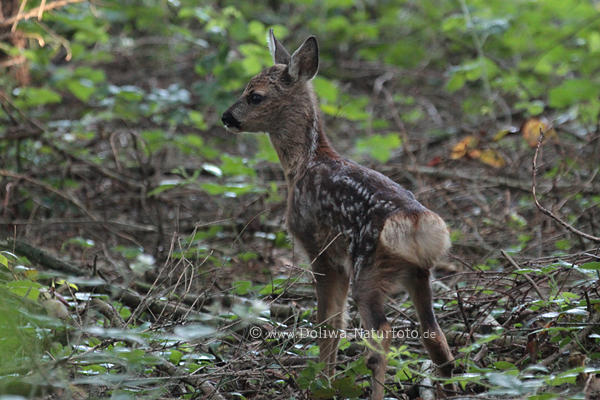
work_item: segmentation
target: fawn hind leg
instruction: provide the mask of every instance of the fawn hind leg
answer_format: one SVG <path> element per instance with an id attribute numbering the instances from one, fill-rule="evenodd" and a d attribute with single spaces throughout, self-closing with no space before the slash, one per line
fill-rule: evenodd
<path id="1" fill-rule="evenodd" d="M 353 296 L 357 304 L 363 328 L 367 331 L 370 336 L 369 342 L 371 347 L 368 352 L 366 359 L 366 365 L 372 371 L 371 396 L 371 400 L 383 400 L 384 392 L 385 375 L 387 364 L 387 354 L 389 350 L 391 338 L 391 327 L 386 318 L 384 310 L 384 302 L 386 294 L 381 285 L 383 281 L 379 279 L 385 275 L 379 273 L 378 269 L 372 268 L 362 272 L 354 284 L 353 291 Z"/>
<path id="2" fill-rule="evenodd" d="M 318 259 L 313 265 L 316 281 L 317 303 L 317 321 L 320 326 L 322 334 L 319 337 L 320 361 L 325 363 L 327 376 L 332 376 L 335 370 L 335 366 L 337 357 L 337 349 L 339 341 L 339 330 L 345 329 L 345 306 L 347 297 L 349 282 L 349 277 L 343 267 L 336 266 L 329 262 L 323 256 L 323 259 Z"/>
<path id="3" fill-rule="evenodd" d="M 402 282 L 409 294 L 415 308 L 420 324 L 422 341 L 428 352 L 432 361 L 436 364 L 442 376 L 446 377 L 450 377 L 452 372 L 454 358 L 447 343 L 445 336 L 438 324 L 433 309 L 432 294 L 429 270 L 416 267 L 412 267 L 402 278 Z"/>

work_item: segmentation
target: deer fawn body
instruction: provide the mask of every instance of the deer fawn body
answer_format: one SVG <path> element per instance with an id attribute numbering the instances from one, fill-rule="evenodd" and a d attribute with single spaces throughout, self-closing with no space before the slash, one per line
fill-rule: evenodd
<path id="1" fill-rule="evenodd" d="M 288 228 L 312 261 L 316 282 L 318 322 L 333 330 L 344 329 L 344 314 L 350 280 L 353 284 L 352 295 L 356 302 L 364 329 L 378 331 L 382 340 L 375 340 L 367 358 L 367 366 L 373 372 L 372 399 L 383 399 L 384 379 L 391 334 L 384 310 L 385 297 L 403 286 L 409 293 L 417 312 L 424 345 L 443 375 L 450 376 L 453 357 L 434 315 L 429 268 L 451 247 L 447 227 L 440 217 L 420 204 L 412 194 L 382 174 L 342 158 L 331 146 L 323 130 L 318 104 L 310 81 L 318 71 L 318 46 L 315 37 L 310 37 L 291 56 L 270 30 L 269 45 L 275 64 L 251 79 L 242 95 L 222 116 L 223 122 L 230 131 L 268 132 L 284 171 L 288 188 L 287 209 Z M 327 373 L 333 375 L 339 339 L 328 337 L 320 340 L 320 359 L 326 363 Z"/>

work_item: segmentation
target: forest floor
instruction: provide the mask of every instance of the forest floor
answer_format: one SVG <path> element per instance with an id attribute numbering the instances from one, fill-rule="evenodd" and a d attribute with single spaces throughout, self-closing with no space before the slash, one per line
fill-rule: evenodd
<path id="1" fill-rule="evenodd" d="M 317 397 L 364 398 L 369 394 L 369 375 L 364 365 L 364 346 L 360 340 L 342 340 L 337 376 L 330 382 L 319 375 L 317 341 L 299 334 L 275 337 L 272 332 L 297 332 L 315 328 L 316 303 L 308 261 L 292 246 L 285 232 L 285 182 L 278 164 L 257 160 L 250 167 L 232 157 L 230 165 L 242 182 L 253 184 L 248 193 L 218 192 L 228 172 L 226 161 L 218 167 L 204 156 L 209 151 L 243 157 L 258 146 L 253 136 L 234 136 L 219 127 L 198 133 L 205 144 L 187 151 L 175 146 L 155 147 L 150 138 L 139 134 L 152 122 L 87 121 L 92 139 L 75 139 L 79 153 L 68 150 L 60 123 L 80 105 L 76 99 L 66 97 L 51 120 L 42 123 L 21 110 L 4 94 L 0 100 L 15 132 L 23 132 L 46 149 L 37 159 L 21 154 L 14 169 L 0 169 L 3 179 L 1 225 L 4 249 L 26 259 L 11 261 L 11 274 L 20 280 L 36 269 L 38 290 L 51 298 L 40 302 L 66 324 L 39 364 L 54 367 L 43 373 L 35 368 L 16 384 L 0 384 L 5 393 L 31 394 L 41 398 L 74 398 L 101 397 L 116 393 L 153 398 L 280 399 Z M 568 119 L 553 126 L 558 136 L 537 121 L 526 121 L 517 113 L 474 125 L 456 118 L 457 98 L 396 83 L 393 73 L 385 83 L 385 92 L 411 95 L 427 116 L 407 130 L 397 116 L 402 114 L 381 89 L 380 77 L 387 72 L 373 67 L 370 76 L 351 76 L 366 66 L 339 66 L 356 95 L 369 95 L 371 111 L 396 127 L 403 142 L 383 164 L 354 151 L 354 143 L 369 129 L 340 118 L 325 117 L 328 135 L 340 152 L 379 170 L 415 193 L 418 200 L 444 218 L 451 230 L 452 248 L 448 257 L 435 268 L 433 284 L 437 317 L 457 359 L 457 391 L 447 397 L 536 398 L 598 397 L 600 294 L 598 290 L 600 251 L 598 245 L 541 212 L 532 199 L 532 164 L 538 147 L 536 186 L 540 203 L 568 224 L 597 238 L 600 233 L 600 182 L 599 173 L 600 133 L 580 137 Z M 427 357 L 418 339 L 395 340 L 385 385 L 391 398 L 425 398 L 436 383 L 424 370 Z M 389 301 L 386 312 L 396 331 L 418 328 L 411 301 L 402 292 Z M 123 75 L 118 64 L 106 65 L 108 80 L 123 87 L 147 72 L 143 67 L 131 76 Z M 356 306 L 349 300 L 349 329 L 360 328 Z M 481 162 L 486 149 L 493 149 L 492 159 L 502 158 L 501 165 Z M 548 139 L 538 146 L 534 128 L 546 130 Z M 66 316 L 51 308 L 55 299 L 64 300 Z M 181 132 L 171 132 L 168 140 L 176 143 Z M 437 130 L 438 136 L 421 134 Z M 209 121 L 219 118 L 215 110 Z"/>

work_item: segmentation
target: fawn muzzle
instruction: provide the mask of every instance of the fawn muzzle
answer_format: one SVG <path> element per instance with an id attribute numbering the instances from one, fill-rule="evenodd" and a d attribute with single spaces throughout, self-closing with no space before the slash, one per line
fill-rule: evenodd
<path id="1" fill-rule="evenodd" d="M 225 127 L 230 129 L 232 128 L 237 130 L 241 130 L 241 125 L 240 123 L 228 109 L 222 116 L 221 120 L 225 126 Z"/>

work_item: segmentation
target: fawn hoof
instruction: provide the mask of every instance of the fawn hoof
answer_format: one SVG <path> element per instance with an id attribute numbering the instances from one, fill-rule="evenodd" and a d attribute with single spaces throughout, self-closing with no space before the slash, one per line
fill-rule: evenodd
<path id="1" fill-rule="evenodd" d="M 437 374 L 442 377 L 447 378 L 453 377 L 452 376 L 452 375 L 454 368 L 454 361 L 449 361 L 445 363 L 437 366 L 436 365 Z"/>

